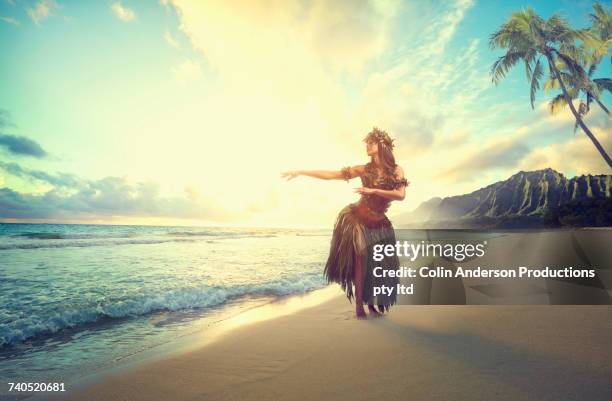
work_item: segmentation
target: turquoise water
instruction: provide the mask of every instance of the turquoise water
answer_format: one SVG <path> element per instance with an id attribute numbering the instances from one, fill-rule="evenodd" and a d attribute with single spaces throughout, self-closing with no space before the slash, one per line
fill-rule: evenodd
<path id="1" fill-rule="evenodd" d="M 11 381 L 65 381 L 110 366 L 124 358 L 169 342 L 193 328 L 192 322 L 223 309 L 273 299 L 280 296 L 302 293 L 326 286 L 322 270 L 329 250 L 330 230 L 249 229 L 133 226 L 0 224 L 0 380 L 5 383 Z"/>

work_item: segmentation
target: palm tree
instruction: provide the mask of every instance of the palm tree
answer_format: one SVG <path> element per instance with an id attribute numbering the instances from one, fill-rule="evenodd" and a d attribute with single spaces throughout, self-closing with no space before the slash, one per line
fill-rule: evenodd
<path id="1" fill-rule="evenodd" d="M 577 39 L 586 40 L 592 40 L 593 36 L 583 31 L 577 31 L 570 28 L 566 20 L 557 15 L 551 16 L 548 20 L 544 20 L 536 14 L 532 7 L 513 13 L 509 19 L 495 32 L 490 36 L 490 47 L 506 49 L 506 53 L 494 62 L 491 68 L 492 81 L 496 84 L 506 76 L 507 72 L 519 62 L 524 62 L 527 78 L 530 83 L 530 97 L 532 109 L 534 107 L 535 95 L 540 86 L 540 81 L 544 74 L 542 57 L 546 61 L 550 75 L 554 76 L 559 84 L 563 96 L 578 124 L 593 143 L 610 168 L 612 168 L 612 160 L 598 140 L 585 124 L 579 112 L 575 108 L 555 61 L 560 58 L 570 68 L 576 63 L 567 55 L 580 53 L 575 44 Z"/>
<path id="2" fill-rule="evenodd" d="M 576 65 L 573 70 L 579 69 L 579 74 L 572 74 L 572 71 L 562 61 L 557 60 L 557 67 L 571 99 L 581 99 L 584 95 L 585 101 L 580 100 L 579 105 L 578 112 L 582 118 L 589 112 L 593 101 L 609 116 L 612 116 L 609 110 L 601 100 L 601 94 L 606 90 L 612 93 L 612 80 L 608 78 L 592 78 L 597 68 L 598 64 L 594 63 L 586 66 Z M 563 94 L 558 94 L 549 103 L 551 113 L 556 114 L 568 104 Z M 559 89 L 560 87 L 554 76 L 549 76 L 543 87 L 546 93 L 552 89 Z M 578 127 L 577 121 L 573 129 L 576 131 Z"/>
<path id="3" fill-rule="evenodd" d="M 608 116 L 612 116 L 601 100 L 601 95 L 605 90 L 612 92 L 612 80 L 608 78 L 592 78 L 603 57 L 607 54 L 612 43 L 612 13 L 606 11 L 598 2 L 593 6 L 595 13 L 590 15 L 592 26 L 589 30 L 596 39 L 586 40 L 579 49 L 580 53 L 571 56 L 572 62 L 569 68 L 563 60 L 556 60 L 557 67 L 566 86 L 571 99 L 585 97 L 586 102 L 580 100 L 578 112 L 583 118 L 590 110 L 591 104 L 594 100 Z M 554 114 L 567 105 L 563 94 L 559 94 L 550 101 L 550 111 Z M 546 93 L 551 89 L 560 89 L 555 76 L 550 76 L 544 87 Z M 579 124 L 575 124 L 574 130 L 575 132 Z"/>
<path id="4" fill-rule="evenodd" d="M 612 39 L 612 12 L 606 11 L 601 4 L 597 3 L 593 5 L 595 13 L 589 15 L 592 23 L 592 27 L 591 30 L 598 36 L 600 40 L 604 41 L 608 41 Z M 612 55 L 611 57 L 611 63 L 612 61 Z M 608 46 L 610 45 L 608 42 Z"/>

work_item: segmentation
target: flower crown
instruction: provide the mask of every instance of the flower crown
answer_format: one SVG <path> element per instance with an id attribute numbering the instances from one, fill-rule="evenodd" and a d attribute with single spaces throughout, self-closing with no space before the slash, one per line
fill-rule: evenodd
<path id="1" fill-rule="evenodd" d="M 368 133 L 366 137 L 364 138 L 364 142 L 373 141 L 378 143 L 382 143 L 387 146 L 392 150 L 394 146 L 393 142 L 394 140 L 384 131 L 374 127 L 372 131 Z"/>

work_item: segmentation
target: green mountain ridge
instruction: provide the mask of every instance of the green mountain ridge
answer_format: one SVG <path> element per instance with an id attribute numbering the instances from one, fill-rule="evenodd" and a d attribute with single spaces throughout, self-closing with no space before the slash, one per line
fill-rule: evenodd
<path id="1" fill-rule="evenodd" d="M 467 194 L 441 198 L 433 198 L 423 203 L 412 212 L 396 216 L 393 220 L 398 227 L 473 228 L 511 228 L 564 225 L 564 216 L 571 215 L 572 225 L 592 224 L 596 220 L 598 225 L 612 225 L 612 216 L 606 215 L 612 201 L 612 175 L 582 175 L 568 179 L 562 174 L 550 168 L 533 171 L 520 171 L 506 180 L 497 182 Z M 579 211 L 578 215 L 572 215 L 574 209 Z M 570 207 L 580 203 L 580 207 Z M 595 212 L 598 217 L 590 216 Z M 563 213 L 558 213 L 563 206 Z"/>

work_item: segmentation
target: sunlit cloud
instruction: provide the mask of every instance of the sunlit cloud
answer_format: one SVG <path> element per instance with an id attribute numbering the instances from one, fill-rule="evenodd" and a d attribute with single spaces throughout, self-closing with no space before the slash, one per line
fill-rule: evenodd
<path id="1" fill-rule="evenodd" d="M 27 8 L 26 12 L 34 22 L 34 23 L 38 25 L 43 21 L 48 18 L 53 14 L 53 10 L 58 7 L 57 3 L 53 0 L 41 0 L 32 8 Z"/>
<path id="2" fill-rule="evenodd" d="M 513 136 L 497 138 L 479 147 L 474 147 L 472 152 L 465 157 L 462 161 L 448 169 L 439 173 L 436 177 L 437 180 L 447 181 L 451 182 L 458 181 L 471 181 L 483 171 L 502 168 L 507 170 L 516 168 L 523 157 L 529 153 L 529 147 L 523 142 L 525 133 L 521 132 Z"/>
<path id="3" fill-rule="evenodd" d="M 552 125 L 554 129 L 551 133 L 557 140 L 546 145 L 533 147 L 530 152 L 520 163 L 526 169 L 538 169 L 550 167 L 567 175 L 596 174 L 610 174 L 610 168 L 596 149 L 594 144 L 579 127 L 574 133 L 574 118 L 568 109 L 556 115 L 547 115 L 545 122 L 547 127 Z M 612 153 L 612 120 L 596 105 L 584 120 L 593 134 L 608 154 Z"/>
<path id="4" fill-rule="evenodd" d="M 541 169 L 549 167 L 561 172 L 571 172 L 567 175 L 600 174 L 609 174 L 609 167 L 601 156 L 597 152 L 592 142 L 584 135 L 578 135 L 568 140 L 561 143 L 555 143 L 539 148 L 534 149 L 529 155 L 527 155 L 522 163 L 523 169 L 530 170 Z M 595 134 L 602 145 L 609 153 L 612 149 L 612 135 L 608 132 L 594 130 Z"/>
<path id="5" fill-rule="evenodd" d="M 134 20 L 136 16 L 133 10 L 125 6 L 120 2 L 116 2 L 111 5 L 111 9 L 114 13 L 117 18 L 124 22 L 129 22 Z"/>
<path id="6" fill-rule="evenodd" d="M 168 31 L 166 31 L 164 35 L 164 38 L 167 43 L 171 46 L 177 49 L 179 49 L 182 47 L 181 46 L 177 39 Z"/>
<path id="7" fill-rule="evenodd" d="M 185 60 L 179 65 L 173 69 L 174 75 L 177 81 L 181 84 L 186 84 L 190 82 L 201 78 L 202 74 L 202 70 L 200 64 L 192 60 Z"/>
<path id="8" fill-rule="evenodd" d="M 223 178 L 206 177 L 208 184 L 225 190 L 230 202 L 240 210 L 251 210 L 254 221 L 305 222 L 330 221 L 343 203 L 356 199 L 352 191 L 357 182 L 344 185 L 303 178 L 287 183 L 279 179 L 279 172 L 290 169 L 334 169 L 349 164 L 361 164 L 368 161 L 361 140 L 372 126 L 381 126 L 398 139 L 397 158 L 412 181 L 433 182 L 436 168 L 417 170 L 412 167 L 435 160 L 446 167 L 459 160 L 458 155 L 446 154 L 441 159 L 436 153 L 445 150 L 444 138 L 459 142 L 474 134 L 465 128 L 465 120 L 476 115 L 472 108 L 483 91 L 491 89 L 488 70 L 479 60 L 478 39 L 468 41 L 463 48 L 455 49 L 456 57 L 450 57 L 444 52 L 473 3 L 462 1 L 445 5 L 424 34 L 419 24 L 425 5 L 391 2 L 322 2 L 304 3 L 296 1 L 238 2 L 200 2 L 177 0 L 169 3 L 177 10 L 180 29 L 205 59 L 216 83 L 199 103 L 180 111 L 180 126 L 156 127 L 157 130 L 171 130 L 192 146 L 181 154 L 183 158 L 196 160 L 200 172 L 229 164 L 225 151 L 201 157 L 201 149 L 231 149 L 232 166 L 223 169 Z M 414 191 L 403 207 L 414 208 L 420 201 L 439 193 L 435 183 Z M 414 26 L 412 36 L 398 38 L 393 36 L 394 28 L 409 21 Z M 343 82 L 345 78 L 361 83 L 364 89 L 350 96 Z M 469 94 L 447 86 L 459 74 Z M 177 78 L 199 69 L 187 63 L 174 71 Z M 375 64 L 390 51 L 395 61 L 384 66 Z M 195 175 L 182 175 L 195 185 L 205 180 Z M 240 182 L 244 190 L 233 189 L 230 182 Z M 313 201 L 324 206 L 314 210 L 308 207 Z M 276 200 L 275 206 L 262 207 L 272 199 Z"/>

